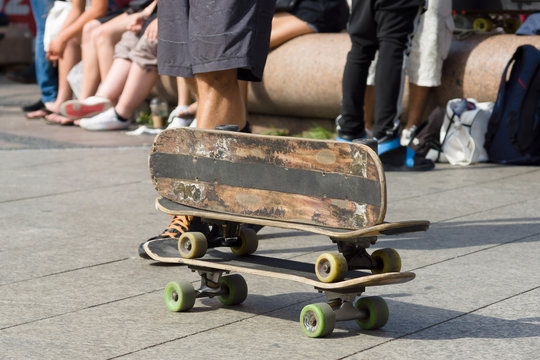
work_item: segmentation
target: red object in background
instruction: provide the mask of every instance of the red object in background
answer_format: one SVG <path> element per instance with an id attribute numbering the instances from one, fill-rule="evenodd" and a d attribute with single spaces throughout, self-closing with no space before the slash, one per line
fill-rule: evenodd
<path id="1" fill-rule="evenodd" d="M 4 13 L 8 16 L 10 24 L 26 24 L 31 31 L 34 36 L 35 34 L 36 28 L 29 0 L 0 0 L 0 12 Z"/>

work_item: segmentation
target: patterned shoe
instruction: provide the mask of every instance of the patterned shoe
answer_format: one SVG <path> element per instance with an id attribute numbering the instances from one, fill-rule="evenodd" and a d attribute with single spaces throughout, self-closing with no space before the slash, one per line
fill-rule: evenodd
<path id="1" fill-rule="evenodd" d="M 160 234 L 151 238 L 144 242 L 139 245 L 138 252 L 139 256 L 146 259 L 151 259 L 146 253 L 144 249 L 144 243 L 153 240 L 172 239 L 179 239 L 182 234 L 186 232 L 201 232 L 207 235 L 210 233 L 210 229 L 208 225 L 202 222 L 199 217 L 189 216 L 177 216 L 169 215 L 172 219 L 168 227 Z"/>
<path id="2" fill-rule="evenodd" d="M 112 106 L 111 102 L 107 98 L 95 96 L 92 96 L 84 100 L 70 100 L 63 103 L 60 108 L 60 113 L 65 116 L 69 117 L 73 119 L 83 118 L 87 118 L 92 117 L 103 112 L 107 110 Z"/>

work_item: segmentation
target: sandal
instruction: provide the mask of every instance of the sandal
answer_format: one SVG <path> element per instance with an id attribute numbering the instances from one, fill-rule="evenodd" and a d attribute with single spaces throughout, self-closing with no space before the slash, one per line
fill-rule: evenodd
<path id="1" fill-rule="evenodd" d="M 47 123 L 48 124 L 54 125 L 69 126 L 74 125 L 74 119 L 67 117 L 57 113 L 52 112 L 43 118 Z"/>
<path id="2" fill-rule="evenodd" d="M 41 119 L 52 113 L 52 112 L 44 107 L 43 108 L 33 111 L 29 112 L 25 114 L 26 119 L 33 120 Z"/>

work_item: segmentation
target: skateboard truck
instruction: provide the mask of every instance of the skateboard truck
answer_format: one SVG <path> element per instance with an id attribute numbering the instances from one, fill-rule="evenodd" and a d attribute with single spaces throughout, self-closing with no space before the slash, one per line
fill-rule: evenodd
<path id="1" fill-rule="evenodd" d="M 212 226 L 210 233 L 206 235 L 200 232 L 186 232 L 181 235 L 178 242 L 178 249 L 182 257 L 187 258 L 196 258 L 204 256 L 208 248 L 223 247 L 229 247 L 234 254 L 242 256 L 252 254 L 257 250 L 258 244 L 258 239 L 255 230 L 242 227 L 240 223 L 232 221 L 216 220 L 203 219 L 203 221 Z"/>
<path id="2" fill-rule="evenodd" d="M 387 248 L 376 250 L 370 255 L 366 250 L 370 245 L 375 244 L 377 240 L 377 236 L 359 238 L 352 241 L 350 240 L 345 241 L 332 238 L 333 242 L 337 243 L 339 252 L 343 254 L 347 262 L 349 269 L 367 269 L 371 270 L 373 274 L 377 274 L 389 272 L 399 272 L 401 269 L 401 259 L 398 252 L 391 248 Z"/>
<path id="3" fill-rule="evenodd" d="M 353 304 L 356 297 L 361 295 L 365 291 L 365 287 L 360 287 L 362 288 L 355 289 L 355 292 L 346 294 L 327 291 L 325 291 L 326 298 L 328 303 L 332 308 L 336 316 L 336 321 L 343 321 L 356 320 L 366 318 L 369 314 L 363 309 L 357 309 Z"/>
<path id="4" fill-rule="evenodd" d="M 201 281 L 199 289 L 196 289 L 196 298 L 200 298 L 207 297 L 211 298 L 215 296 L 219 296 L 225 293 L 220 287 L 219 282 L 224 272 L 200 268 L 191 268 L 192 271 L 197 271 L 201 277 Z"/>
<path id="5" fill-rule="evenodd" d="M 212 221 L 212 229 L 208 237 L 208 248 L 213 248 L 222 246 L 231 247 L 236 247 L 241 245 L 241 241 L 239 238 L 240 228 L 240 224 L 232 222 L 222 221 Z M 221 231 L 217 230 L 220 229 Z"/>
<path id="6" fill-rule="evenodd" d="M 372 237 L 367 237 L 356 239 L 353 241 L 345 241 L 333 239 L 331 240 L 337 244 L 338 250 L 346 259 L 350 269 L 369 269 L 376 268 L 378 265 L 367 252 L 366 249 L 371 245 L 376 243 L 378 237 L 374 236 Z"/>

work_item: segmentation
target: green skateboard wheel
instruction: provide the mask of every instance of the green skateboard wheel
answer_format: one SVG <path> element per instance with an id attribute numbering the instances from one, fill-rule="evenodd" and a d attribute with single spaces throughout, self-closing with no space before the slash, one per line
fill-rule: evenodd
<path id="1" fill-rule="evenodd" d="M 371 297 L 363 297 L 358 299 L 355 304 L 355 307 L 361 311 L 365 311 L 367 315 L 365 319 L 359 319 L 355 321 L 362 329 L 367 330 L 373 330 L 378 329 L 385 325 L 388 321 L 389 313 L 388 306 L 383 298 L 376 296 Z"/>
<path id="2" fill-rule="evenodd" d="M 307 336 L 315 338 L 327 336 L 332 333 L 336 322 L 335 314 L 331 307 L 326 303 L 309 304 L 303 308 L 300 317 L 300 322 L 302 329 Z"/>
<path id="3" fill-rule="evenodd" d="M 186 311 L 190 309 L 194 306 L 196 298 L 196 294 L 195 290 L 193 286 L 190 282 L 184 281 L 178 282 L 171 282 L 166 286 L 164 294 L 165 302 L 168 308 L 173 312 Z"/>
<path id="4" fill-rule="evenodd" d="M 237 274 L 232 275 L 224 276 L 219 280 L 219 284 L 224 294 L 219 296 L 218 299 L 225 305 L 229 306 L 241 304 L 247 297 L 248 291 L 247 285 L 245 280 L 242 276 Z"/>

